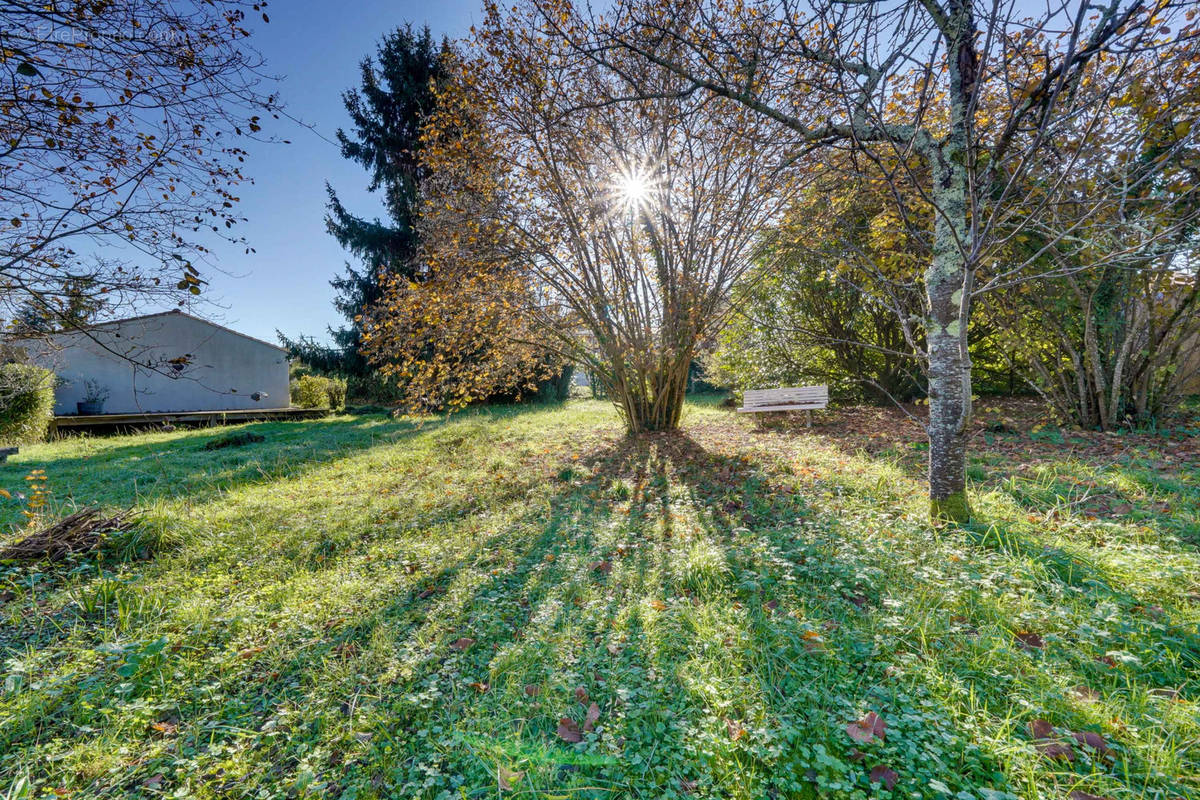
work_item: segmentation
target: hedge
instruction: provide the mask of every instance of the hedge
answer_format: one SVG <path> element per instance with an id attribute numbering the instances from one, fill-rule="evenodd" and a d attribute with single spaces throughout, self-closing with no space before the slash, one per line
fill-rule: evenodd
<path id="1" fill-rule="evenodd" d="M 0 365 L 0 443 L 9 445 L 40 441 L 45 438 L 53 417 L 55 376 L 50 370 L 29 364 L 11 363 Z"/>

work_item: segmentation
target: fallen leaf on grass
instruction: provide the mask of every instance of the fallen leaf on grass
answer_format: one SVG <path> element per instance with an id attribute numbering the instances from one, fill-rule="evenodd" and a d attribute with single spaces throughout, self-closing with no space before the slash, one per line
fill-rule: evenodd
<path id="1" fill-rule="evenodd" d="M 1022 647 L 1027 650 L 1042 649 L 1045 645 L 1044 640 L 1039 634 L 1031 632 L 1019 632 L 1014 634 L 1014 636 Z"/>
<path id="2" fill-rule="evenodd" d="M 1092 702 L 1100 699 L 1100 693 L 1092 688 L 1085 685 L 1078 685 L 1072 690 L 1076 697 L 1082 700 Z"/>
<path id="3" fill-rule="evenodd" d="M 1102 756 L 1111 753 L 1111 749 L 1105 740 L 1100 734 L 1089 731 L 1082 732 L 1073 732 L 1072 735 L 1078 743 L 1095 751 Z"/>
<path id="4" fill-rule="evenodd" d="M 870 712 L 863 718 L 851 723 L 846 726 L 846 732 L 853 740 L 861 744 L 868 744 L 876 738 L 883 740 L 886 736 L 886 722 L 874 712 Z"/>
<path id="5" fill-rule="evenodd" d="M 556 733 L 561 740 L 571 743 L 577 743 L 583 741 L 583 736 L 579 727 L 574 721 L 567 717 L 562 717 L 559 722 Z"/>
<path id="6" fill-rule="evenodd" d="M 451 643 L 450 648 L 462 652 L 470 648 L 475 642 L 474 638 L 462 637 Z"/>
<path id="7" fill-rule="evenodd" d="M 604 574 L 609 574 L 612 570 L 612 565 L 610 561 L 606 560 L 593 562 L 590 566 L 590 570 Z"/>
<path id="8" fill-rule="evenodd" d="M 871 769 L 869 776 L 870 782 L 875 783 L 882 782 L 889 791 L 893 789 L 898 781 L 899 776 L 895 771 L 884 765 L 878 765 Z"/>
<path id="9" fill-rule="evenodd" d="M 482 682 L 472 682 L 468 685 L 479 693 L 483 693 L 487 692 L 490 687 L 488 683 Z"/>
<path id="10" fill-rule="evenodd" d="M 585 716 L 583 727 L 583 731 L 590 732 L 594 730 L 595 724 L 601 716 L 601 712 L 598 703 L 592 702 L 589 707 Z"/>
<path id="11" fill-rule="evenodd" d="M 695 792 L 698 787 L 698 782 L 693 780 L 680 779 L 679 783 L 681 791 L 689 794 Z"/>
<path id="12" fill-rule="evenodd" d="M 525 695 L 531 697 L 536 697 L 540 692 L 540 686 L 536 684 L 529 684 L 525 685 L 523 690 Z"/>
<path id="13" fill-rule="evenodd" d="M 1053 737 L 1053 726 L 1049 721 L 1038 719 L 1030 721 L 1027 725 L 1027 729 L 1031 737 L 1036 740 L 1047 739 Z"/>
<path id="14" fill-rule="evenodd" d="M 517 771 L 511 770 L 503 766 L 498 766 L 497 771 L 497 776 L 499 788 L 503 791 L 512 791 L 515 783 L 519 782 L 524 775 L 524 771 Z"/>
<path id="15" fill-rule="evenodd" d="M 737 741 L 746 735 L 745 729 L 736 721 L 726 718 L 725 721 L 727 730 L 729 737 L 732 741 Z"/>
<path id="16" fill-rule="evenodd" d="M 1040 754 L 1047 758 L 1058 760 L 1073 761 L 1075 756 L 1073 748 L 1068 744 L 1053 740 L 1054 732 L 1052 724 L 1045 720 L 1038 719 L 1031 721 L 1026 725 L 1030 736 L 1034 739 L 1035 747 Z"/>
<path id="17" fill-rule="evenodd" d="M 1034 745 L 1041 755 L 1054 760 L 1058 760 L 1073 761 L 1075 756 L 1073 748 L 1069 745 L 1057 742 L 1041 742 Z"/>
<path id="18" fill-rule="evenodd" d="M 574 695 L 577 701 L 585 705 L 589 699 L 588 690 L 583 686 L 578 686 L 574 691 Z"/>

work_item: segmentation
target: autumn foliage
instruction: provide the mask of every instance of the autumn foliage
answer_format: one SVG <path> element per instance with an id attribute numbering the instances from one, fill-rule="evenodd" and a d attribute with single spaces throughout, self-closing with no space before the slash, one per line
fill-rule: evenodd
<path id="1" fill-rule="evenodd" d="M 385 377 L 402 389 L 405 406 L 412 411 L 453 410 L 496 394 L 522 396 L 561 366 L 526 312 L 533 301 L 533 286 L 520 265 L 509 257 L 512 247 L 507 229 L 502 223 L 504 167 L 492 146 L 478 94 L 469 86 L 465 65 L 454 64 L 458 79 L 445 82 L 437 91 L 437 106 L 424 127 L 422 156 L 427 169 L 421 188 L 423 199 L 418 225 L 420 247 L 412 273 L 393 270 L 381 276 L 381 299 L 363 314 L 363 355 Z"/>

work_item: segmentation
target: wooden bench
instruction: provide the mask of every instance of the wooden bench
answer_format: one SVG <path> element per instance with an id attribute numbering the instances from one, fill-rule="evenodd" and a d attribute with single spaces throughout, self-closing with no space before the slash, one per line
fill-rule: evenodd
<path id="1" fill-rule="evenodd" d="M 743 406 L 737 410 L 742 413 L 780 412 L 804 409 L 808 415 L 808 427 L 812 425 L 811 410 L 827 408 L 829 397 L 827 384 L 818 386 L 795 387 L 761 390 L 748 390 L 744 392 Z"/>

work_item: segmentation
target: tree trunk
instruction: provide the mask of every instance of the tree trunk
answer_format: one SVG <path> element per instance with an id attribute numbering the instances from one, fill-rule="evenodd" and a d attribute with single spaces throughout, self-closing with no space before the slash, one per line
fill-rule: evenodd
<path id="1" fill-rule="evenodd" d="M 628 376 L 615 391 L 613 398 L 626 422 L 627 431 L 631 434 L 661 431 L 673 431 L 678 429 L 684 405 L 690 360 L 674 359 L 651 372 L 641 375 Z"/>
<path id="2" fill-rule="evenodd" d="M 966 464 L 967 430 L 972 411 L 970 363 L 965 340 L 967 323 L 963 299 L 966 273 L 963 255 L 950 222 L 939 217 L 935 227 L 935 241 L 932 262 L 925 275 L 930 315 L 927 334 L 929 363 L 929 490 L 931 519 L 965 523 L 969 519 L 970 509 L 966 491 Z M 948 204 L 944 192 L 938 203 L 945 214 L 955 205 Z M 965 229 L 965 205 L 962 220 Z"/>
<path id="3" fill-rule="evenodd" d="M 970 303 L 971 247 L 969 220 L 969 154 L 972 96 L 978 62 L 974 49 L 974 29 L 969 5 L 953 3 L 955 34 L 948 37 L 948 56 L 950 99 L 950 124 L 948 136 L 940 145 L 930 144 L 934 180 L 932 190 L 937 213 L 931 262 L 925 277 L 929 314 L 927 340 L 929 363 L 929 487 L 931 520 L 965 523 L 971 515 L 966 489 L 967 432 L 972 411 L 970 360 L 966 343 Z"/>

